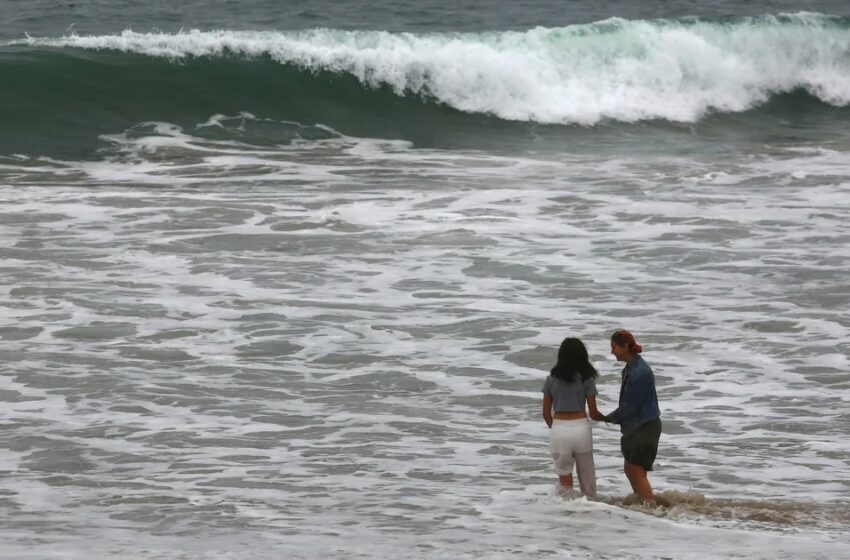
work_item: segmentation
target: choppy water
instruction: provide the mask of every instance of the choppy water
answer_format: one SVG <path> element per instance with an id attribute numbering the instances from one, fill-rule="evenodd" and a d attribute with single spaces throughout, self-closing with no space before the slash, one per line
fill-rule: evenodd
<path id="1" fill-rule="evenodd" d="M 84 544 L 102 557 L 294 557 L 407 555 L 415 557 L 620 557 L 638 539 L 652 541 L 638 557 L 837 557 L 846 545 L 850 413 L 847 330 L 850 161 L 844 151 L 788 149 L 727 161 L 699 158 L 506 157 L 471 151 L 418 150 L 404 143 L 339 138 L 284 147 L 262 147 L 205 139 L 162 126 L 158 137 L 125 138 L 112 156 L 90 164 L 6 158 L 2 194 L 2 351 L 4 556 L 74 557 Z M 654 482 L 677 506 L 651 513 L 616 505 L 627 494 L 614 428 L 595 429 L 603 504 L 555 497 L 537 391 L 562 335 L 581 335 L 601 371 L 601 409 L 610 410 L 617 396 L 619 367 L 607 357 L 606 336 L 619 325 L 636 330 L 657 373 L 666 430 Z"/>
<path id="2" fill-rule="evenodd" d="M 265 11 L 228 3 L 62 5 L 0 2 L 0 68 L 0 481 L 0 558 L 460 558 L 720 558 L 809 559 L 846 557 L 850 524 L 850 220 L 850 28 L 846 6 L 823 1 L 796 15 L 783 1 L 740 7 L 721 1 L 702 3 L 576 3 L 555 16 L 547 3 L 516 3 L 483 13 L 476 1 L 445 7 L 398 2 L 369 15 L 347 3 L 292 3 Z M 608 413 L 617 401 L 620 367 L 608 354 L 609 333 L 625 326 L 636 333 L 657 376 L 664 431 L 653 481 L 664 505 L 652 509 L 631 502 L 615 426 L 594 427 L 600 502 L 556 495 L 539 390 L 563 336 L 581 336 L 600 372 L 600 408 Z"/>
<path id="3" fill-rule="evenodd" d="M 842 0 L 811 0 L 804 5 L 794 0 L 757 0 L 744 3 L 732 0 L 708 0 L 697 3 L 687 0 L 576 0 L 566 3 L 555 0 L 463 0 L 449 4 L 441 0 L 373 0 L 366 9 L 361 3 L 335 0 L 297 0 L 286 2 L 271 0 L 254 0 L 249 3 L 238 0 L 186 0 L 178 3 L 167 0 L 151 0 L 141 3 L 130 0 L 89 0 L 85 2 L 63 2 L 55 0 L 31 0 L 27 2 L 4 0 L 0 3 L 0 38 L 20 38 L 26 33 L 35 36 L 59 36 L 70 30 L 86 35 L 131 28 L 141 32 L 153 31 L 176 32 L 181 29 L 230 29 L 267 30 L 326 28 L 401 31 L 471 31 L 517 29 L 524 30 L 537 26 L 556 26 L 594 22 L 614 16 L 633 20 L 688 17 L 721 18 L 797 12 L 801 10 L 850 17 L 850 6 Z"/>

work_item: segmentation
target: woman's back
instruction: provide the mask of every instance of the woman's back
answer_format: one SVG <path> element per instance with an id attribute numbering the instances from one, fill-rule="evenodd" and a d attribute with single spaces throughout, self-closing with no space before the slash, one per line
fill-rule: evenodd
<path id="1" fill-rule="evenodd" d="M 552 409 L 556 412 L 572 412 L 585 411 L 586 397 L 598 395 L 598 391 L 594 379 L 591 377 L 583 381 L 578 380 L 569 382 L 550 374 L 545 381 L 541 392 L 551 395 L 552 399 Z"/>

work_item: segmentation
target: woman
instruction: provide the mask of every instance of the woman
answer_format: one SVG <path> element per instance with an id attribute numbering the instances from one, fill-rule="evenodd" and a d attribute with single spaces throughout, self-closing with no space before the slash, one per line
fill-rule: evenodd
<path id="1" fill-rule="evenodd" d="M 601 420 L 605 417 L 597 410 L 596 401 L 597 390 L 594 379 L 599 375 L 589 361 L 587 350 L 582 342 L 575 338 L 566 338 L 561 344 L 556 365 L 552 369 L 543 386 L 543 417 L 550 430 L 550 446 L 555 468 L 562 488 L 570 491 L 573 487 L 572 469 L 575 463 L 582 495 L 596 497 L 596 480 L 593 456 L 592 429 L 585 410 L 586 402 L 593 420 Z"/>
<path id="2" fill-rule="evenodd" d="M 611 337 L 612 352 L 618 361 L 624 361 L 626 365 L 622 372 L 622 380 L 618 408 L 612 413 L 604 417 L 606 421 L 621 425 L 621 449 L 624 459 L 624 471 L 634 492 L 648 502 L 654 502 L 653 491 L 647 477 L 648 470 L 652 472 L 662 428 L 653 370 L 641 357 L 642 348 L 631 333 L 625 330 L 618 330 Z"/>

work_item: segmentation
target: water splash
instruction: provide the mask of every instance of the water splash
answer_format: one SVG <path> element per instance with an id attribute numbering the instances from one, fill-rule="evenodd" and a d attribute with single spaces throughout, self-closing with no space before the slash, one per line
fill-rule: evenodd
<path id="1" fill-rule="evenodd" d="M 850 30 L 844 19 L 807 13 L 742 19 L 729 22 L 690 20 L 631 21 L 615 18 L 592 24 L 553 28 L 540 27 L 523 32 L 449 33 L 420 34 L 322 29 L 292 32 L 192 31 L 175 34 L 125 32 L 116 35 L 28 38 L 5 45 L 118 51 L 181 61 L 198 57 L 227 58 L 265 58 L 303 70 L 353 76 L 367 88 L 387 88 L 400 96 L 421 96 L 464 112 L 491 114 L 507 120 L 592 125 L 605 120 L 629 122 L 656 119 L 693 123 L 711 112 L 737 112 L 751 109 L 776 95 L 802 89 L 826 103 L 841 107 L 850 104 Z"/>

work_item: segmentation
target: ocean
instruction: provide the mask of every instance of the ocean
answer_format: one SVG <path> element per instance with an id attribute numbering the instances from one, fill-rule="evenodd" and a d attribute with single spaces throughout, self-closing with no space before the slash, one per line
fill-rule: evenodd
<path id="1" fill-rule="evenodd" d="M 508 1 L 113 1 L 0 0 L 0 427 L 0 558 L 6 559 L 540 559 L 846 559 L 850 535 L 850 38 L 848 2 Z M 602 412 L 616 408 L 622 366 L 610 356 L 609 335 L 621 327 L 634 332 L 655 372 L 664 428 L 652 484 L 666 505 L 634 504 L 622 469 L 617 426 L 594 424 L 599 501 L 558 493 L 541 412 L 541 386 L 566 335 L 583 339 L 597 368 Z"/>

